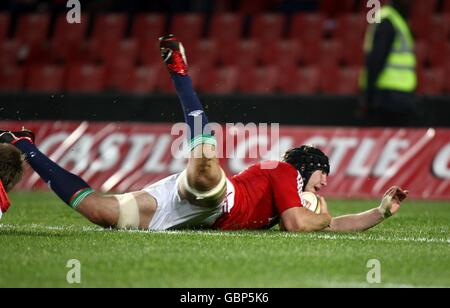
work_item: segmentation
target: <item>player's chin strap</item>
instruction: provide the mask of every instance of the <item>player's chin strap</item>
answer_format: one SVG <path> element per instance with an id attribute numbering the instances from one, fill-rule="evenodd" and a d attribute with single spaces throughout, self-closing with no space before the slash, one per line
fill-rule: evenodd
<path id="1" fill-rule="evenodd" d="M 393 200 L 391 196 L 385 196 L 382 200 L 380 205 L 378 209 L 381 215 L 386 219 L 392 216 L 391 210 L 392 204 L 392 200 Z"/>

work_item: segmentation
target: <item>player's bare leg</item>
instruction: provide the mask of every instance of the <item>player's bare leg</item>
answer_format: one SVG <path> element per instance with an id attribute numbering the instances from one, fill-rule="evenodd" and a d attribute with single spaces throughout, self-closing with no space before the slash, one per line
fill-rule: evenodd
<path id="1" fill-rule="evenodd" d="M 13 145 L 23 153 L 27 162 L 65 203 L 92 222 L 103 227 L 109 227 L 123 229 L 148 229 L 151 220 L 156 210 L 156 200 L 145 192 L 137 192 L 128 194 L 112 196 L 104 196 L 96 192 L 85 182 L 79 177 L 65 170 L 52 161 L 42 153 L 38 149 L 34 144 L 34 134 L 29 131 L 12 132 L 0 130 L 0 143 Z"/>
<path id="2" fill-rule="evenodd" d="M 186 122 L 190 129 L 191 149 L 190 157 L 187 168 L 183 173 L 179 188 L 181 195 L 193 204 L 201 206 L 209 206 L 213 207 L 218 205 L 222 202 L 226 195 L 226 190 L 227 186 L 225 173 L 222 169 L 216 156 L 216 141 L 213 135 L 204 135 L 203 129 L 208 123 L 208 119 L 198 98 L 192 86 L 192 82 L 188 74 L 187 62 L 184 47 L 175 36 L 171 35 L 160 38 L 160 45 L 163 60 L 172 78 L 183 108 Z"/>

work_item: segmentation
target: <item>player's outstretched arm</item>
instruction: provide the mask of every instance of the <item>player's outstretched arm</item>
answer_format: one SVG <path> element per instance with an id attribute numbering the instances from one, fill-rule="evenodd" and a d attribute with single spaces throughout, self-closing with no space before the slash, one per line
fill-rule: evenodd
<path id="1" fill-rule="evenodd" d="M 282 213 L 281 217 L 282 223 L 282 229 L 289 232 L 309 232 L 322 231 L 326 228 L 330 226 L 332 219 L 327 210 L 326 209 L 320 214 L 316 214 L 307 209 L 303 207 L 297 207 L 289 209 Z"/>
<path id="2" fill-rule="evenodd" d="M 339 232 L 358 232 L 365 231 L 374 227 L 390 217 L 396 214 L 400 208 L 401 204 L 406 198 L 409 192 L 400 188 L 401 187 L 393 186 L 384 195 L 379 207 L 363 213 L 343 216 L 332 219 L 330 226 L 326 231 Z M 322 204 L 326 201 L 322 198 Z"/>

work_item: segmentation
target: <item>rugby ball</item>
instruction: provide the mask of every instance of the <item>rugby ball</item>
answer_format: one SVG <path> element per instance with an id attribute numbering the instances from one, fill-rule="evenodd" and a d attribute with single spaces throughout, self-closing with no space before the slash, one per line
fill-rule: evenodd
<path id="1" fill-rule="evenodd" d="M 302 193 L 301 194 L 301 198 L 303 206 L 312 212 L 317 213 L 315 214 L 320 214 L 321 211 L 320 202 L 319 198 L 313 193 L 309 192 L 304 192 Z"/>

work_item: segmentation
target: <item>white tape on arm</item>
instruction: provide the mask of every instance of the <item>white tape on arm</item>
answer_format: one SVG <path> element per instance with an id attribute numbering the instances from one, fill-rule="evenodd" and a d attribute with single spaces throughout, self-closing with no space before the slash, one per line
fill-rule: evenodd
<path id="1" fill-rule="evenodd" d="M 118 229 L 122 229 L 133 230 L 139 229 L 140 223 L 140 216 L 138 204 L 136 199 L 134 195 L 130 193 L 122 195 L 117 195 L 114 197 L 118 200 L 120 211 L 119 218 L 117 226 Z"/>

